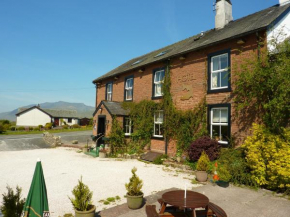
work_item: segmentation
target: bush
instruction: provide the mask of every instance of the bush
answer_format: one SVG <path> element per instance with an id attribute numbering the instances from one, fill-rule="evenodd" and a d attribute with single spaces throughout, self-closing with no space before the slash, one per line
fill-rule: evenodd
<path id="1" fill-rule="evenodd" d="M 15 126 L 11 126 L 10 129 L 11 131 L 15 131 L 16 129 L 16 127 Z"/>
<path id="2" fill-rule="evenodd" d="M 18 129 L 16 130 L 20 131 L 24 131 L 25 129 L 26 128 L 21 126 L 16 128 Z"/>
<path id="3" fill-rule="evenodd" d="M 240 148 L 236 149 L 229 149 L 223 148 L 225 149 L 221 149 L 220 156 L 217 162 L 218 162 L 218 172 L 219 172 L 219 168 L 222 167 L 224 168 L 230 173 L 231 177 L 229 181 L 235 184 L 242 184 L 250 186 L 256 185 L 252 182 L 250 173 L 250 169 L 247 164 L 245 157 L 244 151 Z M 221 175 L 218 173 L 219 177 Z M 223 171 L 220 172 L 223 173 Z"/>
<path id="4" fill-rule="evenodd" d="M 80 128 L 80 125 L 76 124 L 74 124 L 73 123 L 72 128 L 77 129 L 75 128 Z"/>
<path id="5" fill-rule="evenodd" d="M 141 190 L 143 185 L 143 181 L 136 175 L 137 168 L 135 166 L 131 171 L 133 175 L 132 176 L 130 179 L 129 183 L 125 184 L 126 189 L 127 191 L 127 195 L 132 196 L 139 196 L 143 194 L 143 192 Z"/>
<path id="6" fill-rule="evenodd" d="M 164 163 L 163 162 L 167 157 L 168 156 L 164 154 L 162 155 L 161 155 L 154 160 L 153 163 L 154 164 L 160 165 Z"/>
<path id="7" fill-rule="evenodd" d="M 31 131 L 35 128 L 32 127 L 27 128 L 30 130 L 28 131 Z"/>
<path id="8" fill-rule="evenodd" d="M 17 186 L 16 189 L 16 193 L 15 195 L 13 189 L 8 186 L 7 187 L 8 192 L 6 195 L 4 192 L 3 197 L 3 203 L 2 201 L 3 206 L 1 206 L 1 211 L 4 216 L 5 217 L 20 217 L 25 203 L 25 199 L 21 199 L 21 193 L 22 189 L 21 188 Z"/>
<path id="9" fill-rule="evenodd" d="M 209 162 L 210 164 L 209 158 L 205 152 L 206 151 L 203 151 L 199 159 L 198 158 L 197 167 L 197 171 L 208 171 L 209 169 Z"/>
<path id="10" fill-rule="evenodd" d="M 38 125 L 39 129 L 41 130 L 43 127 L 43 125 Z"/>
<path id="11" fill-rule="evenodd" d="M 33 131 L 39 131 L 41 129 L 39 127 L 35 127 L 34 126 Z"/>
<path id="12" fill-rule="evenodd" d="M 252 180 L 259 185 L 271 189 L 271 190 L 286 191 L 290 192 L 290 128 L 284 129 L 281 135 L 275 135 L 269 132 L 270 131 L 261 125 L 253 124 L 253 135 L 248 137 L 242 146 L 245 148 L 246 160 L 248 164 L 251 169 Z"/>
<path id="13" fill-rule="evenodd" d="M 91 207 L 92 202 L 92 198 L 93 192 L 90 191 L 89 187 L 82 182 L 82 176 L 80 180 L 78 180 L 78 185 L 75 186 L 72 192 L 72 193 L 74 196 L 74 198 L 69 198 L 75 210 L 80 211 L 88 211 Z"/>
<path id="14" fill-rule="evenodd" d="M 64 129 L 68 129 L 68 125 L 63 125 L 62 128 Z"/>
<path id="15" fill-rule="evenodd" d="M 47 130 L 52 128 L 53 124 L 51 123 L 46 123 L 45 126 L 46 131 Z"/>
<path id="16" fill-rule="evenodd" d="M 220 146 L 216 140 L 214 140 L 207 136 L 204 136 L 198 139 L 193 142 L 188 150 L 188 155 L 190 160 L 193 161 L 197 161 L 200 157 L 202 152 L 205 151 L 205 152 L 208 156 L 210 160 L 211 161 L 216 160 L 219 155 L 220 150 Z"/>
<path id="17" fill-rule="evenodd" d="M 0 122 L 0 133 L 4 132 L 5 130 L 4 131 L 4 127 Z"/>

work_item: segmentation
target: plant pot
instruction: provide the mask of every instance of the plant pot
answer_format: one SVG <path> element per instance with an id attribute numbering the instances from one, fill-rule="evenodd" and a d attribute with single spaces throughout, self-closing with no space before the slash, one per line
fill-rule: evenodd
<path id="1" fill-rule="evenodd" d="M 206 171 L 197 171 L 195 172 L 197 181 L 202 182 L 204 182 L 208 179 L 207 178 L 208 175 Z"/>
<path id="2" fill-rule="evenodd" d="M 99 152 L 99 157 L 102 158 L 106 158 L 106 153 L 102 152 Z"/>
<path id="3" fill-rule="evenodd" d="M 75 210 L 75 217 L 93 217 L 95 216 L 95 212 L 96 208 L 94 205 L 91 205 L 92 208 L 90 210 L 86 211 L 79 211 Z"/>
<path id="4" fill-rule="evenodd" d="M 87 152 L 89 150 L 86 148 L 81 149 L 83 150 L 83 153 Z"/>
<path id="5" fill-rule="evenodd" d="M 178 163 L 181 162 L 181 157 L 176 157 L 176 159 Z"/>
<path id="6" fill-rule="evenodd" d="M 217 182 L 216 180 L 216 184 L 221 187 L 225 188 L 229 186 L 229 182 L 227 181 L 218 180 Z"/>
<path id="7" fill-rule="evenodd" d="M 141 207 L 143 202 L 143 194 L 139 196 L 131 196 L 127 194 L 126 196 L 127 198 L 127 203 L 129 208 L 132 209 L 137 209 Z"/>

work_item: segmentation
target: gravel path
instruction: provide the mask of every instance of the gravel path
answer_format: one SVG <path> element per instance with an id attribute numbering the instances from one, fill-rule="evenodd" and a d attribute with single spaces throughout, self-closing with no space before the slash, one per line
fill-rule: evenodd
<path id="1" fill-rule="evenodd" d="M 184 188 L 185 183 L 192 188 L 191 180 L 193 176 L 168 167 L 144 163 L 137 160 L 103 159 L 97 158 L 93 158 L 82 153 L 77 153 L 76 149 L 66 148 L 57 148 L 55 149 L 42 149 L 22 151 L 6 152 L 0 152 L 0 204 L 2 204 L 2 194 L 6 192 L 6 185 L 15 188 L 18 184 L 23 190 L 22 195 L 27 198 L 35 167 L 37 158 L 41 158 L 47 188 L 50 211 L 52 217 L 62 216 L 66 213 L 74 213 L 72 206 L 68 198 L 71 194 L 72 189 L 77 183 L 78 180 L 82 175 L 84 184 L 85 182 L 93 192 L 93 202 L 97 207 L 97 211 L 105 209 L 126 202 L 124 196 L 126 192 L 124 184 L 128 182 L 131 175 L 131 170 L 134 166 L 137 167 L 137 174 L 144 182 L 143 190 L 145 197 L 153 193 L 170 188 Z M 106 205 L 98 201 L 111 197 L 119 196 L 122 198 L 117 203 Z"/>

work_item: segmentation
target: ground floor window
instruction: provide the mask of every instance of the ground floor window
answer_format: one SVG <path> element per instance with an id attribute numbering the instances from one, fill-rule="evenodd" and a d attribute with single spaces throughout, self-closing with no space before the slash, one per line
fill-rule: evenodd
<path id="1" fill-rule="evenodd" d="M 72 123 L 72 118 L 68 118 L 68 123 Z"/>
<path id="2" fill-rule="evenodd" d="M 133 131 L 132 128 L 132 122 L 130 118 L 131 117 L 124 117 L 124 127 L 125 135 L 129 136 L 130 135 L 131 135 Z"/>
<path id="3" fill-rule="evenodd" d="M 228 144 L 230 136 L 230 105 L 226 104 L 221 104 L 223 105 L 210 105 L 209 108 L 209 130 L 211 137 L 211 138 L 216 139 L 219 143 L 224 144 Z"/>
<path id="4" fill-rule="evenodd" d="M 163 111 L 157 111 L 156 113 L 155 111 L 154 118 L 154 135 L 152 136 L 157 137 L 163 137 L 164 133 L 163 126 Z"/>

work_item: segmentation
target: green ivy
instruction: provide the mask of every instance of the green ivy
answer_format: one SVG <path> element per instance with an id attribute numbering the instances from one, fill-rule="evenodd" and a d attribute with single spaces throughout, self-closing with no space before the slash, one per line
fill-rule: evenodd
<path id="1" fill-rule="evenodd" d="M 112 121 L 112 126 L 111 131 L 109 135 L 110 141 L 111 146 L 112 154 L 117 154 L 115 153 L 119 152 L 123 153 L 125 151 L 126 147 L 126 142 L 124 132 L 122 127 L 118 120 L 117 120 L 115 116 L 113 116 Z"/>

